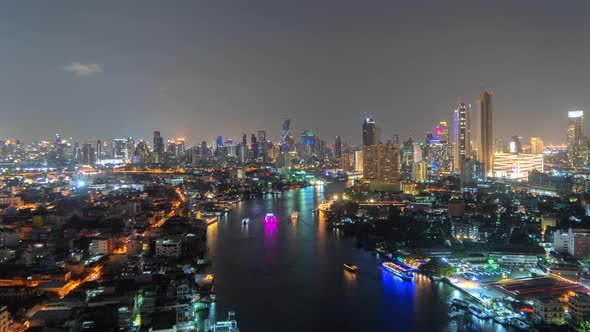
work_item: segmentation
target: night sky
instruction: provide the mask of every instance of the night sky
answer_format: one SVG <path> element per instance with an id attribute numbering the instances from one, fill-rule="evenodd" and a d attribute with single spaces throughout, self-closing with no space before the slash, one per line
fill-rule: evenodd
<path id="1" fill-rule="evenodd" d="M 405 140 L 410 128 L 419 140 L 441 120 L 451 121 L 458 96 L 473 104 L 481 86 L 495 92 L 494 136 L 540 136 L 550 143 L 564 142 L 568 110 L 587 109 L 590 113 L 590 2 L 586 1 L 280 1 L 138 1 L 16 1 L 0 4 L 0 138 L 22 138 L 25 142 L 52 137 L 56 132 L 79 140 L 125 136 L 150 139 L 153 130 L 160 130 L 165 138 L 185 136 L 190 144 L 219 135 L 240 139 L 242 133 L 266 128 L 269 138 L 278 139 L 283 117 L 289 114 L 296 138 L 302 129 L 310 129 L 331 143 L 335 134 L 352 143 L 360 143 L 362 118 L 374 115 L 380 127 L 383 140 L 397 133 Z"/>

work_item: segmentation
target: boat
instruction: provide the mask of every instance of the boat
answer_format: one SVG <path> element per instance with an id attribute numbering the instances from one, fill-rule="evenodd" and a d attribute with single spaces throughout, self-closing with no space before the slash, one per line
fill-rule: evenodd
<path id="1" fill-rule="evenodd" d="M 527 331 L 530 329 L 530 325 L 517 318 L 511 318 L 509 321 L 509 325 L 514 327 L 519 330 L 526 331 Z"/>
<path id="2" fill-rule="evenodd" d="M 244 225 L 249 223 L 249 218 L 243 218 L 242 223 L 243 225 L 244 223 Z"/>
<path id="3" fill-rule="evenodd" d="M 293 211 L 291 214 L 291 219 L 297 219 L 299 215 L 299 212 L 297 211 Z"/>
<path id="4" fill-rule="evenodd" d="M 385 262 L 381 264 L 383 265 L 382 266 L 386 271 L 391 273 L 397 276 L 406 281 L 413 281 L 414 277 L 414 276 L 410 270 L 394 263 L 390 262 Z"/>
<path id="5" fill-rule="evenodd" d="M 356 265 L 348 264 L 343 264 L 345 269 L 349 271 L 354 273 L 355 272 L 359 269 L 358 268 Z"/>
<path id="6" fill-rule="evenodd" d="M 277 217 L 272 213 L 267 213 L 265 216 L 265 222 L 269 224 L 276 224 L 277 222 Z"/>
<path id="7" fill-rule="evenodd" d="M 453 298 L 451 301 L 451 305 L 453 305 L 457 307 L 463 308 L 467 308 L 470 304 L 470 302 L 457 298 Z"/>
<path id="8" fill-rule="evenodd" d="M 488 311 L 477 306 L 471 303 L 470 305 L 469 303 L 468 309 L 472 314 L 479 318 L 483 319 L 487 319 L 492 317 L 492 314 Z"/>

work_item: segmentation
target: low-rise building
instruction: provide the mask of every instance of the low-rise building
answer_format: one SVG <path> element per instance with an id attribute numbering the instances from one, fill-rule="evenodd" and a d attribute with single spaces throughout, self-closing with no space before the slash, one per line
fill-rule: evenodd
<path id="1" fill-rule="evenodd" d="M 155 247 L 155 253 L 157 257 L 173 257 L 177 258 L 180 257 L 182 248 L 182 241 L 177 239 L 157 239 Z"/>
<path id="2" fill-rule="evenodd" d="M 574 321 L 578 322 L 581 321 L 586 321 L 590 320 L 590 295 L 583 293 L 576 292 L 574 296 L 570 296 L 568 299 L 568 310 Z"/>
<path id="3" fill-rule="evenodd" d="M 559 325 L 564 324 L 564 315 L 565 317 L 564 303 L 552 297 L 542 297 L 533 299 L 534 316 L 536 320 L 544 323 L 551 324 L 557 324 Z"/>

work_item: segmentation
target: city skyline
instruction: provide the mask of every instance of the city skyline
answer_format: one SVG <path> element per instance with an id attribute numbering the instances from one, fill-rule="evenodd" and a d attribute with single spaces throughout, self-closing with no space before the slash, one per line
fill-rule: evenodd
<path id="1" fill-rule="evenodd" d="M 452 122 L 452 112 L 460 95 L 466 103 L 474 104 L 479 88 L 490 89 L 497 93 L 494 103 L 494 137 L 516 135 L 542 137 L 548 143 L 563 143 L 566 137 L 555 123 L 567 123 L 566 111 L 588 108 L 590 100 L 585 91 L 588 47 L 576 40 L 584 40 L 590 30 L 582 16 L 590 5 L 582 2 L 561 6 L 545 1 L 531 3 L 530 8 L 509 3 L 460 2 L 432 3 L 424 8 L 410 4 L 376 4 L 372 6 L 341 2 L 336 6 L 313 6 L 311 2 L 277 6 L 255 1 L 246 5 L 228 2 L 210 6 L 195 4 L 175 7 L 149 2 L 118 4 L 116 11 L 106 2 L 91 5 L 56 3 L 50 5 L 18 3 L 7 6 L 1 12 L 5 53 L 0 56 L 0 67 L 3 72 L 0 136 L 28 141 L 49 137 L 58 131 L 68 137 L 117 137 L 122 135 L 149 138 L 146 128 L 186 137 L 194 143 L 219 135 L 217 128 L 223 127 L 223 135 L 268 129 L 268 138 L 278 141 L 281 121 L 287 115 L 293 118 L 294 132 L 309 129 L 327 138 L 341 136 L 343 141 L 360 144 L 362 135 L 356 130 L 358 118 L 373 117 L 381 124 L 381 137 L 406 136 L 409 128 L 416 134 L 430 131 L 440 121 Z M 479 52 L 488 48 L 495 43 L 494 52 Z M 475 18 L 472 13 L 484 11 L 486 15 Z"/>

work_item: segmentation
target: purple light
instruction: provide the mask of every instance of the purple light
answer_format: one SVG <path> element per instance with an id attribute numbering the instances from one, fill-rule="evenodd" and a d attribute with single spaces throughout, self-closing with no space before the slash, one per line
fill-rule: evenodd
<path id="1" fill-rule="evenodd" d="M 273 214 L 271 213 L 267 213 L 265 217 L 265 222 L 269 224 L 276 224 L 277 222 L 277 217 Z"/>

